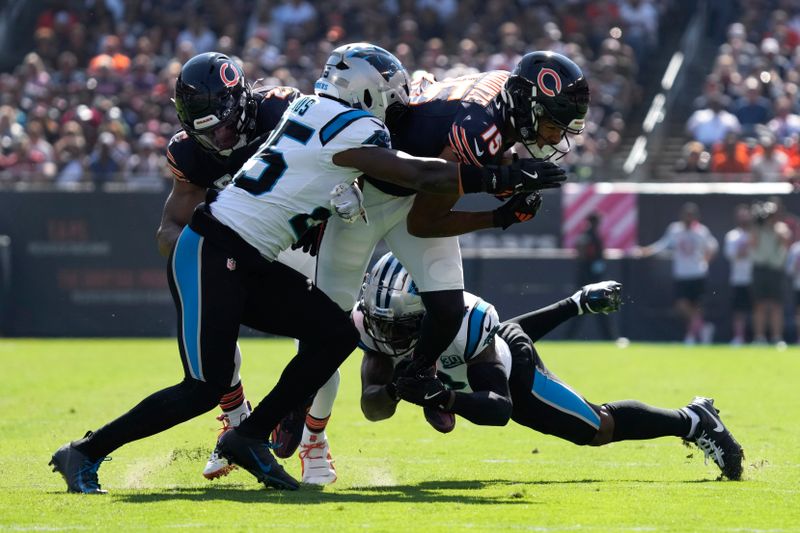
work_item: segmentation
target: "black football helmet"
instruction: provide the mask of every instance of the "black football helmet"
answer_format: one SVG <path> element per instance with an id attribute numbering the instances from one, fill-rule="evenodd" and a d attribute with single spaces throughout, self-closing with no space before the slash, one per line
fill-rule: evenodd
<path id="1" fill-rule="evenodd" d="M 209 52 L 194 56 L 184 64 L 176 81 L 174 102 L 179 120 L 185 132 L 205 150 L 224 157 L 229 155 L 232 151 L 245 145 L 249 135 L 255 128 L 256 103 L 253 99 L 242 69 L 237 63 L 223 53 Z"/>
<path id="2" fill-rule="evenodd" d="M 569 141 L 565 134 L 579 134 L 583 132 L 590 96 L 589 86 L 580 68 L 569 58 L 554 52 L 537 51 L 526 54 L 517 65 L 506 82 L 501 94 L 508 111 L 512 124 L 533 157 L 547 159 L 558 153 L 562 156 L 569 150 Z M 561 129 L 563 143 L 538 146 L 539 128 L 541 119 L 546 119 Z"/>

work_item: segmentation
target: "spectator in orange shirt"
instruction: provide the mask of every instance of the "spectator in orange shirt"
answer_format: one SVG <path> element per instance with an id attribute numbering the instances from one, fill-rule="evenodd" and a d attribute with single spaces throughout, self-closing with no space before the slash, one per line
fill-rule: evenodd
<path id="1" fill-rule="evenodd" d="M 131 59 L 120 51 L 121 45 L 119 38 L 114 35 L 106 35 L 101 42 L 101 53 L 95 56 L 90 60 L 88 68 L 90 73 L 96 73 L 101 67 L 110 65 L 113 70 L 118 73 L 125 73 L 129 70 L 131 63 Z"/>
<path id="2" fill-rule="evenodd" d="M 713 150 L 711 164 L 711 171 L 717 173 L 748 173 L 750 170 L 750 155 L 747 145 L 739 140 L 738 135 L 734 133 L 729 133 L 725 137 L 723 142 L 715 146 Z"/>

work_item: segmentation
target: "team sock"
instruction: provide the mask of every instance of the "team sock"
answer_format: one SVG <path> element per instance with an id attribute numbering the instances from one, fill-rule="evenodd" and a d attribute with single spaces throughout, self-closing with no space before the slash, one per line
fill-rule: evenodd
<path id="1" fill-rule="evenodd" d="M 309 432 L 318 434 L 324 431 L 330 418 L 330 415 L 323 418 L 318 418 L 308 414 L 305 421 L 305 426 Z"/>
<path id="2" fill-rule="evenodd" d="M 692 410 L 685 407 L 680 410 L 688 416 L 691 422 L 689 432 L 684 436 L 687 438 L 691 438 L 695 433 L 697 427 L 700 421 L 699 416 Z"/>
<path id="3" fill-rule="evenodd" d="M 305 425 L 312 433 L 319 433 L 325 430 L 327 424 L 332 412 L 333 404 L 337 395 L 340 382 L 340 374 L 338 369 L 317 392 L 307 415 Z"/>
<path id="4" fill-rule="evenodd" d="M 240 382 L 232 391 L 222 396 L 220 400 L 219 405 L 225 415 L 227 415 L 229 422 L 232 427 L 237 427 L 251 412 L 250 406 L 244 395 L 242 383 Z"/>
<path id="5" fill-rule="evenodd" d="M 614 433 L 611 441 L 638 440 L 651 439 L 664 436 L 674 436 L 683 438 L 691 434 L 695 425 L 685 410 L 665 409 L 651 406 L 635 400 L 625 400 L 604 404 L 614 418 Z"/>

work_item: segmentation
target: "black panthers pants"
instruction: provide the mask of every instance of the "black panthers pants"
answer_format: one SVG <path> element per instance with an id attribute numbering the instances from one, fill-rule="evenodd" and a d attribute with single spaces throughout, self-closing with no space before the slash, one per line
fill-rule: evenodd
<path id="1" fill-rule="evenodd" d="M 264 332 L 299 339 L 302 347 L 286 367 L 276 385 L 238 428 L 244 434 L 265 439 L 285 414 L 320 388 L 357 346 L 358 334 L 348 315 L 305 277 L 283 264 L 268 261 L 234 232 L 214 219 L 204 209 L 198 209 L 191 223 L 181 234 L 169 262 L 169 282 L 178 315 L 178 342 L 185 375 L 183 382 L 151 395 L 127 413 L 96 432 L 78 447 L 94 458 L 102 457 L 125 443 L 154 434 L 213 409 L 238 380 L 235 356 L 239 327 L 243 324 Z"/>

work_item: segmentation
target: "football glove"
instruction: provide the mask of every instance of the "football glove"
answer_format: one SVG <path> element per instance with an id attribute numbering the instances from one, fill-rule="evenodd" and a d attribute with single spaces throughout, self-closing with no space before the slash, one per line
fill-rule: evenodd
<path id="1" fill-rule="evenodd" d="M 542 204 L 542 196 L 538 193 L 516 193 L 507 200 L 504 204 L 493 211 L 493 223 L 494 227 L 499 227 L 504 230 L 514 224 L 527 221 L 531 219 L 536 215 Z"/>
<path id="2" fill-rule="evenodd" d="M 365 223 L 368 223 L 366 211 L 363 205 L 363 194 L 358 186 L 355 182 L 351 184 L 343 183 L 337 184 L 330 193 L 330 203 L 332 211 L 340 218 L 347 223 L 353 223 L 359 218 L 363 219 Z"/>
<path id="3" fill-rule="evenodd" d="M 446 388 L 442 382 L 436 377 L 425 377 L 423 378 L 400 378 L 397 382 L 396 387 L 397 393 L 401 399 L 420 406 L 446 410 L 452 407 L 454 393 Z"/>
<path id="4" fill-rule="evenodd" d="M 504 196 L 518 192 L 534 192 L 545 189 L 560 187 L 562 182 L 566 181 L 566 171 L 551 161 L 543 161 L 531 158 L 513 160 L 510 164 L 501 166 L 489 165 L 480 168 L 462 164 L 460 168 L 462 190 L 466 193 L 487 192 L 491 194 Z"/>
<path id="5" fill-rule="evenodd" d="M 618 311 L 621 305 L 621 295 L 622 285 L 615 281 L 604 281 L 584 286 L 571 297 L 578 307 L 578 314 L 582 315 L 584 312 L 594 314 L 600 313 L 607 314 Z"/>
<path id="6" fill-rule="evenodd" d="M 291 249 L 295 250 L 302 248 L 303 253 L 307 253 L 313 257 L 317 255 L 324 231 L 327 222 L 323 222 L 323 223 L 310 227 L 296 242 L 291 245 Z"/>

